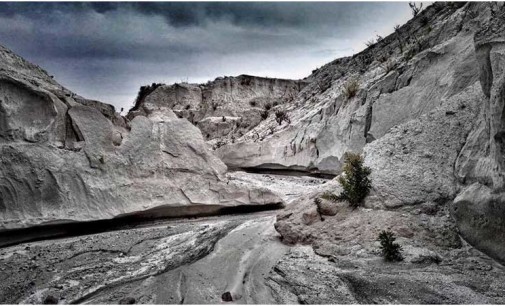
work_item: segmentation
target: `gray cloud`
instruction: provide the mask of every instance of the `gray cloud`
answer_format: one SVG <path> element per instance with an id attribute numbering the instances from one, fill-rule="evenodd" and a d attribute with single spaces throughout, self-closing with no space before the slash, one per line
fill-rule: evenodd
<path id="1" fill-rule="evenodd" d="M 315 68 L 337 57 L 350 55 L 364 48 L 364 42 L 377 34 L 385 35 L 391 32 L 394 24 L 404 22 L 411 17 L 407 3 L 299 2 L 294 3 L 284 2 L 217 2 L 211 3 L 123 2 L 74 2 L 70 3 L 32 2 L 0 2 L 0 43 L 49 71 L 59 82 L 80 94 L 126 108 L 130 106 L 140 85 L 153 82 L 177 82 L 187 78 L 193 82 L 200 82 L 224 75 L 237 75 L 243 73 L 274 77 L 297 78 L 305 77 Z"/>

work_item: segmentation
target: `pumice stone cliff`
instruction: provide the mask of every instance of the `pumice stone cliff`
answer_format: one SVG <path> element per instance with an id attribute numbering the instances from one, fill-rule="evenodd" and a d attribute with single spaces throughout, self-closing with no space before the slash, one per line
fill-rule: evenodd
<path id="1" fill-rule="evenodd" d="M 109 104 L 86 99 L 61 86 L 41 68 L 0 47 L 0 279 L 0 303 L 224 303 L 443 304 L 505 304 L 505 92 L 505 4 L 495 2 L 435 3 L 421 10 L 415 17 L 360 53 L 331 61 L 300 81 L 249 76 L 221 77 L 203 84 L 154 84 L 144 87 L 127 116 L 122 116 Z M 343 187 L 352 153 L 362 155 L 363 169 L 369 169 L 370 191 L 356 209 L 350 206 Z M 393 232 L 400 255 L 397 262 L 385 260 L 387 234 L 378 240 L 380 232 Z"/>

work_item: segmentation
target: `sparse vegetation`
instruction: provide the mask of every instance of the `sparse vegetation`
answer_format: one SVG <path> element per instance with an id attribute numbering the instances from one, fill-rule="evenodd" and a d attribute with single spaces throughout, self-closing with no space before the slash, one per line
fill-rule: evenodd
<path id="1" fill-rule="evenodd" d="M 382 64 L 381 67 L 384 69 L 385 73 L 386 74 L 387 74 L 391 71 L 394 70 L 395 66 L 393 62 L 389 60 L 388 60 Z"/>
<path id="2" fill-rule="evenodd" d="M 385 55 L 383 54 L 379 56 L 378 55 L 377 60 L 381 63 L 383 63 L 387 61 L 388 59 L 389 58 Z"/>
<path id="3" fill-rule="evenodd" d="M 326 192 L 321 195 L 321 198 L 332 202 L 337 202 L 341 200 L 340 197 L 330 192 Z"/>
<path id="4" fill-rule="evenodd" d="M 343 190 L 338 197 L 339 199 L 348 201 L 351 207 L 356 208 L 361 205 L 363 201 L 368 194 L 371 188 L 371 179 L 368 177 L 371 173 L 371 169 L 363 165 L 364 160 L 359 154 L 347 153 L 345 157 L 345 163 L 343 169 L 343 174 L 338 178 Z"/>
<path id="5" fill-rule="evenodd" d="M 414 2 L 409 2 L 409 6 L 411 9 L 413 17 L 416 17 L 418 15 L 421 10 L 423 6 L 423 4 L 422 2 L 418 8 L 417 4 Z"/>
<path id="6" fill-rule="evenodd" d="M 222 140 L 218 140 L 214 146 L 213 145 L 213 150 L 215 150 L 227 144 L 226 143 L 226 142 Z"/>
<path id="7" fill-rule="evenodd" d="M 357 93 L 359 89 L 359 82 L 355 79 L 351 79 L 344 84 L 344 94 L 346 95 L 347 99 L 350 99 L 354 97 Z"/>
<path id="8" fill-rule="evenodd" d="M 134 111 L 139 109 L 141 104 L 147 96 L 156 90 L 156 89 L 165 84 L 159 83 L 153 83 L 150 85 L 141 86 L 134 102 L 134 106 L 130 109 L 130 111 Z"/>
<path id="9" fill-rule="evenodd" d="M 386 261 L 401 261 L 404 259 L 401 253 L 402 247 L 397 243 L 395 243 L 396 238 L 395 238 L 393 233 L 389 231 L 382 231 L 379 235 L 378 239 L 381 245 L 380 247 L 382 255 Z"/>
<path id="10" fill-rule="evenodd" d="M 277 110 L 275 113 L 277 123 L 280 125 L 281 125 L 283 121 L 290 123 L 290 121 L 289 117 L 285 111 L 283 110 Z"/>
<path id="11" fill-rule="evenodd" d="M 396 37 L 399 45 L 400 51 L 400 53 L 403 53 L 403 46 L 402 37 L 400 31 L 400 24 L 399 26 L 398 24 L 394 26 L 395 33 L 397 34 Z"/>
<path id="12" fill-rule="evenodd" d="M 375 44 L 375 40 L 373 39 L 371 39 L 367 41 L 366 40 L 365 45 L 368 47 L 370 47 L 374 45 Z"/>
<path id="13" fill-rule="evenodd" d="M 407 62 L 411 60 L 418 52 L 419 54 L 420 49 L 419 48 L 419 44 L 413 44 L 415 45 L 410 45 L 410 48 L 407 49 L 404 54 L 404 58 Z"/>

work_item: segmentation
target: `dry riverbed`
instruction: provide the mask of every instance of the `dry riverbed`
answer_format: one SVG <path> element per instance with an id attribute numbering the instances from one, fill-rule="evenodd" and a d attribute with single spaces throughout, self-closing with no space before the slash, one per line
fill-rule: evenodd
<path id="1" fill-rule="evenodd" d="M 149 303 L 175 304 L 232 303 L 337 303 L 381 303 L 444 303 L 505 304 L 505 271 L 503 266 L 463 242 L 461 246 L 434 255 L 425 249 L 405 247 L 406 260 L 400 263 L 387 263 L 383 261 L 374 244 L 366 245 L 359 240 L 345 240 L 350 252 L 324 252 L 319 247 L 316 254 L 310 246 L 289 246 L 282 244 L 274 227 L 277 211 L 266 211 L 247 214 L 173 220 L 159 220 L 125 229 L 79 236 L 25 243 L 0 249 L 0 303 L 90 303 L 94 304 Z M 320 191 L 326 181 L 309 177 L 295 177 L 235 172 L 230 174 L 245 184 L 269 186 L 272 190 L 283 191 L 282 195 L 289 207 L 295 199 L 308 193 Z"/>
<path id="2" fill-rule="evenodd" d="M 232 299 L 241 303 L 272 303 L 276 301 L 266 283 L 270 270 L 289 249 L 280 242 L 274 226 L 276 211 L 266 211 L 244 215 L 234 215 L 187 219 L 158 221 L 133 228 L 74 237 L 26 243 L 0 249 L 0 276 L 4 281 L 0 282 L 0 303 L 40 303 L 54 301 L 62 303 L 118 303 L 122 302 L 149 303 L 222 303 L 223 294 L 228 292 Z M 277 191 L 283 191 L 282 195 L 287 203 L 300 195 L 323 184 L 326 180 L 307 177 L 293 177 L 277 175 L 235 172 L 230 175 L 246 184 L 263 185 Z"/>

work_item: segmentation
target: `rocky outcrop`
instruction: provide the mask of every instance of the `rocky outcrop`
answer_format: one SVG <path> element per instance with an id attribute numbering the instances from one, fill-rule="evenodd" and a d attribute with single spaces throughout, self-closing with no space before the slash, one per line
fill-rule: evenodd
<path id="1" fill-rule="evenodd" d="M 286 242 L 312 244 L 317 253 L 334 255 L 352 253 L 352 245 L 376 238 L 381 229 L 389 229 L 398 234 L 407 246 L 423 247 L 430 251 L 443 252 L 460 247 L 458 234 L 474 246 L 500 262 L 504 262 L 504 167 L 501 147 L 505 88 L 504 75 L 505 51 L 504 4 L 467 3 L 463 5 L 437 4 L 431 6 L 396 32 L 357 56 L 338 60 L 322 68 L 334 84 L 344 84 L 350 78 L 359 79 L 360 87 L 355 97 L 349 99 L 335 93 L 334 85 L 314 99 L 307 115 L 301 115 L 295 100 L 289 112 L 291 124 L 261 141 L 241 141 L 218 149 L 218 153 L 228 165 L 243 164 L 253 167 L 295 167 L 309 171 L 328 171 L 339 172 L 341 155 L 348 151 L 364 153 L 366 165 L 371 168 L 372 190 L 359 212 L 349 212 L 345 203 L 338 203 L 336 215 L 319 219 L 313 199 L 323 194 L 313 194 L 301 199 L 296 207 L 279 214 L 276 228 Z M 363 65 L 373 50 L 378 56 L 392 50 L 385 67 L 376 56 Z M 316 71 L 315 80 L 303 90 L 300 96 L 324 79 Z M 348 64 L 348 73 L 336 76 L 329 68 L 336 70 Z M 413 37 L 415 44 L 409 47 L 406 38 Z M 338 187 L 328 187 L 328 191 L 339 193 Z M 334 162 L 327 163 L 326 156 Z M 398 45 L 403 38 L 403 47 Z"/>
<path id="2" fill-rule="evenodd" d="M 292 101 L 307 83 L 301 80 L 290 80 L 266 78 L 244 75 L 235 77 L 228 77 L 218 78 L 205 84 L 189 84 L 185 83 L 161 86 L 148 95 L 136 106 L 129 112 L 128 117 L 132 118 L 140 114 L 145 115 L 155 112 L 162 112 L 167 109 L 175 112 L 179 117 L 188 119 L 200 129 L 206 140 L 213 140 L 211 144 L 222 143 L 233 143 L 234 139 L 240 137 L 259 124 L 268 113 L 273 113 L 283 105 Z"/>
<path id="3" fill-rule="evenodd" d="M 505 25 L 503 21 L 505 17 L 505 7 L 502 3 L 486 7 L 484 12 L 491 17 L 482 22 L 474 37 L 476 54 L 482 91 L 485 96 L 480 105 L 480 112 L 477 125 L 470 134 L 456 162 L 456 174 L 460 181 L 466 186 L 454 201 L 453 212 L 458 224 L 461 234 L 471 243 L 497 259 L 505 262 L 505 170 L 503 143 L 505 119 L 504 115 L 505 105 Z"/>
<path id="4" fill-rule="evenodd" d="M 200 131 L 185 119 L 180 119 L 170 110 L 160 113 L 151 113 L 149 118 L 137 115 L 130 123 L 116 113 L 111 105 L 80 98 L 57 84 L 40 69 L 4 50 L 1 63 L 5 67 L 0 74 L 0 229 L 16 229 L 35 225 L 106 219 L 137 214 L 148 217 L 193 215 L 215 213 L 224 207 L 248 205 L 280 204 L 282 200 L 267 189 L 250 187 L 235 183 L 226 176 L 227 167 L 208 150 Z"/>

